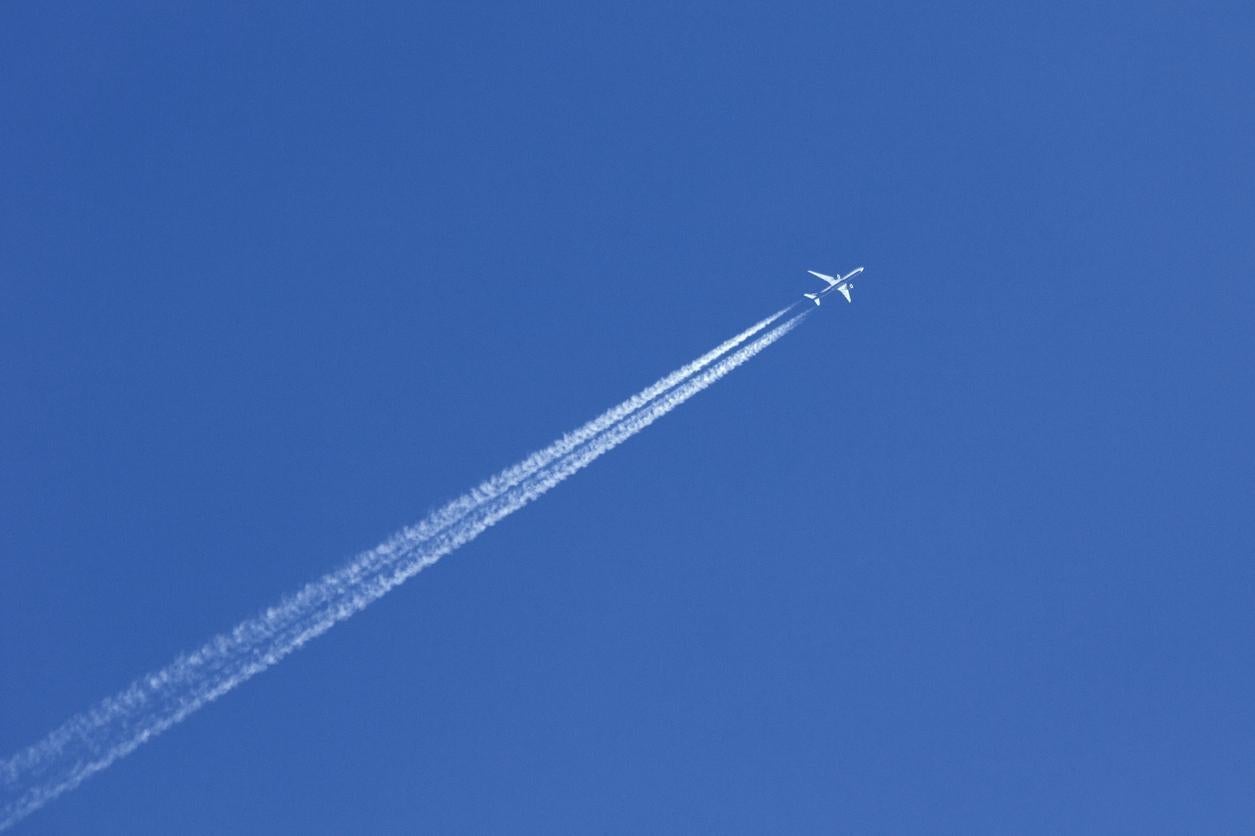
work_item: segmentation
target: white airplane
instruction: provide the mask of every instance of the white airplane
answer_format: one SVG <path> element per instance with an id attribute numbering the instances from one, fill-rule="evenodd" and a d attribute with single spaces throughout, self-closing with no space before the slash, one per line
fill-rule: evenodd
<path id="1" fill-rule="evenodd" d="M 829 285 L 818 293 L 805 293 L 804 297 L 814 302 L 817 306 L 821 304 L 821 299 L 834 289 L 840 292 L 848 302 L 852 302 L 851 291 L 853 287 L 852 277 L 862 272 L 865 268 L 860 266 L 843 276 L 833 277 L 811 270 L 806 271 L 825 282 Z"/>

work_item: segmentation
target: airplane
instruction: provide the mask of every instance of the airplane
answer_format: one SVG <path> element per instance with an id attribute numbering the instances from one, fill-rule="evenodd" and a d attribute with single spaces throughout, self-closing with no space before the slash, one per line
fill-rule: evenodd
<path id="1" fill-rule="evenodd" d="M 853 287 L 852 277 L 862 272 L 865 268 L 860 266 L 843 276 L 833 277 L 811 270 L 806 271 L 819 279 L 827 282 L 828 286 L 818 293 L 805 293 L 804 297 L 814 302 L 818 307 L 821 303 L 821 298 L 835 289 L 840 292 L 847 302 L 852 302 L 851 291 Z"/>

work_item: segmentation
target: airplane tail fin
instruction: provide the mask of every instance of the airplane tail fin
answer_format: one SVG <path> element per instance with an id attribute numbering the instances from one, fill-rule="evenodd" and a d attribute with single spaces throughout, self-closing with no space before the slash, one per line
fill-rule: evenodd
<path id="1" fill-rule="evenodd" d="M 811 300 L 818 306 L 821 304 L 818 295 L 813 293 L 805 293 L 804 297 Z"/>

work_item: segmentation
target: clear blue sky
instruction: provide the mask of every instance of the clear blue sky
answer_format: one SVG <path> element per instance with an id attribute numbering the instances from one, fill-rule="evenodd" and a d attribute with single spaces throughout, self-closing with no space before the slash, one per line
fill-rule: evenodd
<path id="1" fill-rule="evenodd" d="M 1255 821 L 1253 546 L 1255 106 L 1250 4 L 923 4 L 497 5 L 353 3 L 259 9 L 254 4 L 43 3 L 6 8 L 0 30 L 0 755 L 35 741 L 62 720 L 378 541 L 427 510 L 812 288 L 805 271 L 868 265 L 853 306 L 828 304 L 785 341 L 534 505 L 344 625 L 27 820 L 28 833 L 486 832 L 1231 831 Z"/>

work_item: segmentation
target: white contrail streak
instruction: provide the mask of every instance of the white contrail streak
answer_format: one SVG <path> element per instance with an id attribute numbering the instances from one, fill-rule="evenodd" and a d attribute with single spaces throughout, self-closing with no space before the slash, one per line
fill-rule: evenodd
<path id="1" fill-rule="evenodd" d="M 809 312 L 795 316 L 765 333 L 760 333 L 786 313 L 787 308 L 747 330 L 519 463 L 505 470 L 385 542 L 226 633 L 64 723 L 44 739 L 0 763 L 0 831 L 8 827 L 279 660 L 358 611 L 544 493 L 716 381 L 792 330 Z"/>

